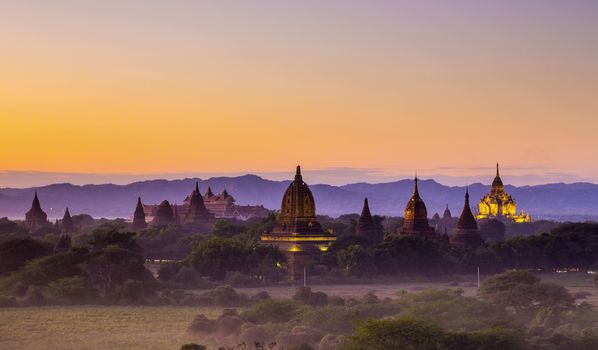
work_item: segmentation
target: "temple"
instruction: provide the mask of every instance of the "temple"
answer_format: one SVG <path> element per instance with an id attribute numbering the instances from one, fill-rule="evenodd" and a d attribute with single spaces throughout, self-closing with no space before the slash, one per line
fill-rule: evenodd
<path id="1" fill-rule="evenodd" d="M 286 254 L 288 262 L 288 272 L 290 280 L 298 280 L 302 278 L 306 264 L 316 255 L 328 249 L 330 245 L 336 238 L 332 233 L 324 231 L 316 218 L 316 209 L 313 196 L 307 184 L 303 182 L 300 167 L 297 166 L 296 175 L 283 196 L 280 213 L 275 227 L 271 232 L 262 234 L 261 239 L 262 244 L 275 245 Z"/>
<path id="2" fill-rule="evenodd" d="M 398 235 L 420 235 L 432 237 L 436 237 L 436 230 L 429 225 L 427 214 L 427 208 L 418 191 L 418 180 L 415 176 L 414 185 L 414 190 L 412 195 L 406 206 L 404 213 L 404 223 L 402 228 L 399 228 Z"/>
<path id="3" fill-rule="evenodd" d="M 491 218 L 511 220 L 519 223 L 531 221 L 531 216 L 522 211 L 517 215 L 516 204 L 514 199 L 504 191 L 504 186 L 499 173 L 499 165 L 497 162 L 496 167 L 496 176 L 493 181 L 491 187 L 491 191 L 482 198 L 479 203 L 479 212 L 477 216 L 478 219 L 487 219 Z"/>
<path id="4" fill-rule="evenodd" d="M 215 219 L 228 219 L 247 220 L 254 217 L 261 218 L 267 217 L 272 212 L 261 205 L 236 205 L 235 198 L 224 189 L 222 193 L 215 195 L 209 186 L 207 191 L 203 196 L 200 196 L 203 201 L 203 206 L 213 215 Z M 181 217 L 185 218 L 189 209 L 192 195 L 188 195 L 184 200 L 182 205 L 172 205 L 173 210 L 176 210 Z M 151 217 L 155 216 L 158 205 L 144 205 L 145 212 Z"/>
<path id="5" fill-rule="evenodd" d="M 356 226 L 356 235 L 363 237 L 373 242 L 381 242 L 383 239 L 383 232 L 377 228 L 372 217 L 369 207 L 368 199 L 365 197 L 362 212 Z"/>
<path id="6" fill-rule="evenodd" d="M 132 227 L 133 230 L 139 230 L 144 229 L 147 227 L 145 211 L 140 197 L 138 197 L 138 199 L 135 211 L 134 211 Z"/>
<path id="7" fill-rule="evenodd" d="M 189 197 L 188 207 L 185 213 L 183 224 L 186 228 L 194 230 L 210 230 L 215 222 L 215 217 L 212 213 L 208 211 L 204 204 L 203 198 L 200 192 L 198 183 L 196 182 L 195 188 L 192 192 Z M 175 219 L 178 214 L 178 211 L 175 205 L 176 214 Z"/>
<path id="8" fill-rule="evenodd" d="M 470 207 L 468 190 L 466 190 L 464 207 L 457 224 L 457 229 L 455 233 L 451 238 L 450 242 L 452 246 L 463 248 L 478 248 L 483 242 L 483 241 L 478 231 L 478 226 Z"/>
<path id="9" fill-rule="evenodd" d="M 32 204 L 31 209 L 26 213 L 25 218 L 25 226 L 29 229 L 30 233 L 34 233 L 43 228 L 50 226 L 50 223 L 47 219 L 47 214 L 42 210 L 38 195 L 36 190 Z"/>
<path id="10" fill-rule="evenodd" d="M 167 200 L 163 200 L 158 206 L 153 217 L 152 226 L 161 227 L 176 223 L 173 210 L 170 204 Z"/>
<path id="11" fill-rule="evenodd" d="M 65 211 L 64 215 L 61 221 L 61 227 L 62 231 L 68 234 L 69 233 L 73 233 L 75 230 L 75 226 L 69 211 L 68 206 L 65 210 Z"/>

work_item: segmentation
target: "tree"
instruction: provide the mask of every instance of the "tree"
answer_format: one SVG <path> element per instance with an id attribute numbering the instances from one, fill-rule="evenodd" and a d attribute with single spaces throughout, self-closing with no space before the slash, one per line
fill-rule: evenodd
<path id="1" fill-rule="evenodd" d="M 496 219 L 490 219 L 480 224 L 479 232 L 483 239 L 489 241 L 500 241 L 505 239 L 506 228 L 505 224 L 501 221 Z"/>
<path id="2" fill-rule="evenodd" d="M 386 350 L 390 349 L 413 350 L 435 350 L 441 348 L 444 336 L 444 332 L 438 327 L 429 323 L 412 319 L 403 318 L 394 320 L 369 320 L 362 323 L 357 329 L 355 335 L 349 338 L 346 349 L 351 350 L 360 350 L 364 349 L 373 350 Z"/>
<path id="3" fill-rule="evenodd" d="M 89 275 L 92 281 L 98 288 L 102 292 L 103 296 L 108 298 L 114 296 L 115 287 L 122 284 L 128 279 L 140 281 L 144 279 L 145 273 L 144 261 L 141 255 L 116 246 L 107 246 L 109 247 L 94 251 L 84 265 L 85 269 Z"/>
<path id="4" fill-rule="evenodd" d="M 16 238 L 0 243 L 0 275 L 17 270 L 25 265 L 25 263 L 33 259 L 52 254 L 52 248 L 49 244 L 28 238 Z"/>
<path id="5" fill-rule="evenodd" d="M 246 251 L 242 243 L 238 240 L 228 239 L 218 237 L 214 237 L 199 243 L 193 250 L 189 258 L 191 265 L 203 275 L 208 275 L 215 279 L 223 280 L 227 271 L 239 271 L 247 266 L 243 266 L 246 260 Z"/>
<path id="6" fill-rule="evenodd" d="M 368 250 L 359 245 L 355 244 L 342 250 L 337 253 L 338 265 L 345 270 L 354 275 L 361 276 L 365 275 L 370 276 L 375 272 L 375 266 L 373 257 L 371 251 Z"/>
<path id="7" fill-rule="evenodd" d="M 542 283 L 538 278 L 527 271 L 519 270 L 513 270 L 489 278 L 484 281 L 479 292 L 481 298 L 491 303 L 511 310 L 518 315 L 531 316 L 540 309 L 546 307 L 561 309 L 567 309 L 573 307 L 574 299 L 563 286 L 547 283 Z"/>
<path id="8" fill-rule="evenodd" d="M 103 230 L 95 230 L 93 233 L 89 243 L 93 249 L 100 250 L 107 247 L 112 246 L 116 246 L 129 251 L 136 252 L 141 252 L 141 248 L 136 241 L 134 232 L 122 232 L 116 229 L 111 229 L 107 231 Z"/>

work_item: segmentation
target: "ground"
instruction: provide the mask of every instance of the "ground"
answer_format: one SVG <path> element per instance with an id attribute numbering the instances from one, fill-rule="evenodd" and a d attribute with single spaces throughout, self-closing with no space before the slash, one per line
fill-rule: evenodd
<path id="1" fill-rule="evenodd" d="M 187 335 L 185 331 L 196 314 L 203 313 L 212 318 L 216 318 L 222 309 L 214 308 L 159 306 L 120 307 L 114 306 L 63 306 L 56 307 L 0 308 L 0 349 L 25 349 L 29 350 L 42 349 L 161 349 L 178 349 L 183 343 L 202 341 Z M 462 277 L 457 280 L 446 280 L 442 282 L 426 282 L 374 284 L 328 285 L 312 286 L 313 290 L 344 297 L 359 297 L 371 291 L 380 297 L 395 297 L 398 291 L 415 292 L 430 288 L 442 289 L 451 288 L 462 288 L 466 295 L 475 295 L 477 288 L 476 277 Z M 564 285 L 573 294 L 585 294 L 582 300 L 598 306 L 598 291 L 593 282 L 593 276 L 582 274 L 555 274 L 541 277 L 545 281 Z M 295 291 L 295 286 L 261 288 L 238 288 L 239 292 L 251 294 L 264 290 L 276 297 L 291 297 Z"/>

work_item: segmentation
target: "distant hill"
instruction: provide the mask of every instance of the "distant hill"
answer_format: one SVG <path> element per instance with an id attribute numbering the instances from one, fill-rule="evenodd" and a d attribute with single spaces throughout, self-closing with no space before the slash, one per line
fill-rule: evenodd
<path id="1" fill-rule="evenodd" d="M 131 217 L 135 206 L 137 196 L 141 196 L 144 203 L 158 203 L 164 199 L 181 204 L 193 188 L 195 181 L 199 182 L 201 191 L 205 192 L 210 185 L 216 194 L 226 188 L 236 199 L 238 204 L 262 204 L 269 209 L 278 209 L 283 194 L 290 181 L 270 181 L 251 174 L 237 177 L 216 177 L 205 180 L 197 179 L 167 180 L 151 180 L 122 185 L 109 184 L 76 186 L 71 184 L 56 184 L 35 188 L 17 189 L 5 188 L 0 190 L 0 217 L 21 218 L 30 207 L 34 192 L 38 191 L 43 208 L 51 218 L 61 217 L 65 207 L 69 207 L 72 214 L 87 213 L 95 217 Z M 558 184 L 516 187 L 507 185 L 505 190 L 517 200 L 518 207 L 538 218 L 561 220 L 598 220 L 598 185 L 588 183 Z M 375 184 L 360 183 L 338 186 L 319 184 L 311 184 L 319 214 L 334 216 L 360 212 L 364 196 L 370 198 L 370 208 L 374 214 L 402 216 L 405 205 L 412 192 L 413 180 L 401 180 L 395 182 Z M 427 205 L 430 218 L 436 211 L 441 215 L 447 203 L 454 217 L 461 213 L 465 188 L 445 186 L 432 180 L 420 180 L 420 193 Z M 477 183 L 469 186 L 473 206 L 490 187 Z"/>

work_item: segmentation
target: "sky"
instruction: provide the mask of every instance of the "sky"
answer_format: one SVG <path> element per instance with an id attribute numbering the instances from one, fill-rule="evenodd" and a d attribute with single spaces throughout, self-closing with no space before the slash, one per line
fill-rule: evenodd
<path id="1" fill-rule="evenodd" d="M 446 184 L 490 183 L 497 160 L 513 184 L 586 181 L 598 183 L 598 1 L 515 0 L 511 1 L 225 1 L 34 1 L 0 1 L 0 187 L 19 187 L 57 182 L 122 182 L 145 178 L 226 175 L 253 173 L 275 179 L 292 177 L 295 165 L 300 163 L 313 182 L 341 183 L 389 181 L 418 174 Z"/>

